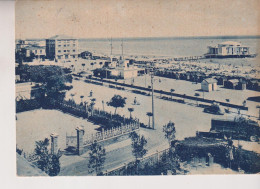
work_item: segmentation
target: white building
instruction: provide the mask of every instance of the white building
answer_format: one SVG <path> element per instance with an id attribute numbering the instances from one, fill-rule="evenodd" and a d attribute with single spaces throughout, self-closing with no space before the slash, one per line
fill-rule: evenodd
<path id="1" fill-rule="evenodd" d="M 201 82 L 201 90 L 209 92 L 212 91 L 216 91 L 217 89 L 217 80 L 212 78 L 208 78 L 204 80 Z"/>
<path id="2" fill-rule="evenodd" d="M 25 50 L 25 57 L 29 57 L 33 55 L 32 54 L 38 59 L 38 58 L 42 58 L 46 56 L 46 54 L 45 47 L 39 46 L 28 46 L 24 48 Z"/>
<path id="3" fill-rule="evenodd" d="M 214 58 L 214 57 L 218 58 L 233 57 L 247 57 L 252 56 L 249 52 L 249 47 L 245 46 L 244 46 L 240 43 L 232 41 L 228 41 L 221 43 L 216 46 L 209 46 L 208 49 L 208 53 L 204 55 L 206 56 L 204 57 L 210 58 Z"/>
<path id="4" fill-rule="evenodd" d="M 53 60 L 65 62 L 73 60 L 77 61 L 78 57 L 78 39 L 72 37 L 61 35 L 57 35 L 45 40 L 46 41 L 46 55 L 48 59 Z"/>
<path id="5" fill-rule="evenodd" d="M 129 60 L 119 60 L 119 62 L 117 66 L 113 69 L 109 70 L 111 71 L 111 76 L 119 77 L 120 78 L 124 79 L 136 77 L 138 76 L 138 69 L 132 65 L 129 64 Z"/>

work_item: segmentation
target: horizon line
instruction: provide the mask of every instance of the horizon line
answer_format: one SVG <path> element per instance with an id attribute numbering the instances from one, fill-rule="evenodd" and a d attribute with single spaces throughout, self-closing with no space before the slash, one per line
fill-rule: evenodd
<path id="1" fill-rule="evenodd" d="M 150 37 L 112 37 L 112 39 L 117 40 L 127 39 L 125 40 L 133 39 L 170 39 L 168 38 L 177 39 L 196 39 L 219 38 L 260 38 L 260 34 L 258 35 L 217 35 L 199 36 L 168 36 L 162 37 L 164 36 Z M 75 37 L 76 39 L 83 40 L 104 40 L 111 39 L 111 37 L 95 37 L 91 38 L 81 37 Z M 47 39 L 49 38 L 25 38 L 25 40 L 32 40 Z M 19 40 L 22 38 L 15 38 L 15 40 Z M 62 35 L 60 34 L 55 34 L 58 35 Z M 72 37 L 74 37 L 73 35 Z"/>

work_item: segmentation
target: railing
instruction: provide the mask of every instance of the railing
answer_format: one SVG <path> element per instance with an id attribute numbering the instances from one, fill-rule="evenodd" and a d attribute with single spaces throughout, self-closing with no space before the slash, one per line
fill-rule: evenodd
<path id="1" fill-rule="evenodd" d="M 148 163 L 149 165 L 153 165 L 161 161 L 163 161 L 163 157 L 167 155 L 169 152 L 169 148 L 168 148 L 161 151 L 157 151 L 154 153 L 141 159 L 139 163 L 139 167 L 141 167 Z M 131 162 L 126 163 L 115 168 L 108 170 L 105 171 L 105 175 L 108 176 L 122 175 L 126 175 L 131 174 L 127 172 L 127 167 L 133 167 L 135 163 L 135 161 L 131 161 Z"/>
<path id="2" fill-rule="evenodd" d="M 107 130 L 102 130 L 102 132 L 98 132 L 94 134 L 90 135 L 88 135 L 84 136 L 83 140 L 83 145 L 86 146 L 90 145 L 95 141 L 100 142 L 109 139 L 117 137 L 130 133 L 139 129 L 140 125 L 139 121 L 134 123 L 130 123 L 130 124 L 115 128 L 114 128 Z"/>

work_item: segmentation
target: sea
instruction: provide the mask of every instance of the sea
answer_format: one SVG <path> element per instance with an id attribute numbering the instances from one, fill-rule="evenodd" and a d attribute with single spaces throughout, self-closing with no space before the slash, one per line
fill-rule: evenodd
<path id="1" fill-rule="evenodd" d="M 229 41 L 233 41 L 242 43 L 242 45 L 250 47 L 250 53 L 260 55 L 260 36 L 215 36 L 211 37 L 173 37 L 151 38 L 112 38 L 112 55 L 118 56 L 122 54 L 122 40 L 123 42 L 123 52 L 124 56 L 129 56 L 141 58 L 141 57 L 164 58 L 162 57 L 173 58 L 182 57 L 197 56 L 201 56 L 207 52 L 207 47 L 216 45 L 222 42 Z M 111 38 L 106 39 L 79 39 L 79 49 L 82 51 L 90 51 L 99 54 L 110 55 L 111 51 Z M 255 58 L 233 59 L 213 59 L 208 61 L 215 63 L 228 64 L 258 65 L 259 65 L 259 55 Z"/>

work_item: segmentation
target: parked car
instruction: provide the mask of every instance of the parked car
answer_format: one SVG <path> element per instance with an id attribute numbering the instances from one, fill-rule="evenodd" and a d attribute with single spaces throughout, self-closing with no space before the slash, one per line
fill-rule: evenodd
<path id="1" fill-rule="evenodd" d="M 254 142 L 259 141 L 260 133 L 260 129 L 259 124 L 255 121 L 249 119 L 243 118 L 243 123 L 240 123 L 234 119 L 212 119 L 211 123 L 211 127 L 210 132 L 213 132 L 222 133 L 224 136 L 233 138 L 234 139 L 240 139 Z"/>
<path id="2" fill-rule="evenodd" d="M 254 121 L 249 119 L 245 119 L 245 122 L 241 124 L 239 123 L 234 119 L 217 119 L 215 118 L 211 120 L 211 128 L 209 132 L 197 132 L 197 136 L 205 137 L 210 138 L 217 138 L 224 139 L 229 138 L 237 140 L 243 140 L 248 141 L 255 142 L 259 141 L 260 135 L 260 128 L 258 123 Z"/>
<path id="3" fill-rule="evenodd" d="M 210 106 L 205 108 L 204 107 L 204 112 L 207 113 L 209 113 L 219 115 L 224 115 L 224 111 L 222 110 L 221 109 L 219 105 L 220 104 L 214 103 Z"/>

